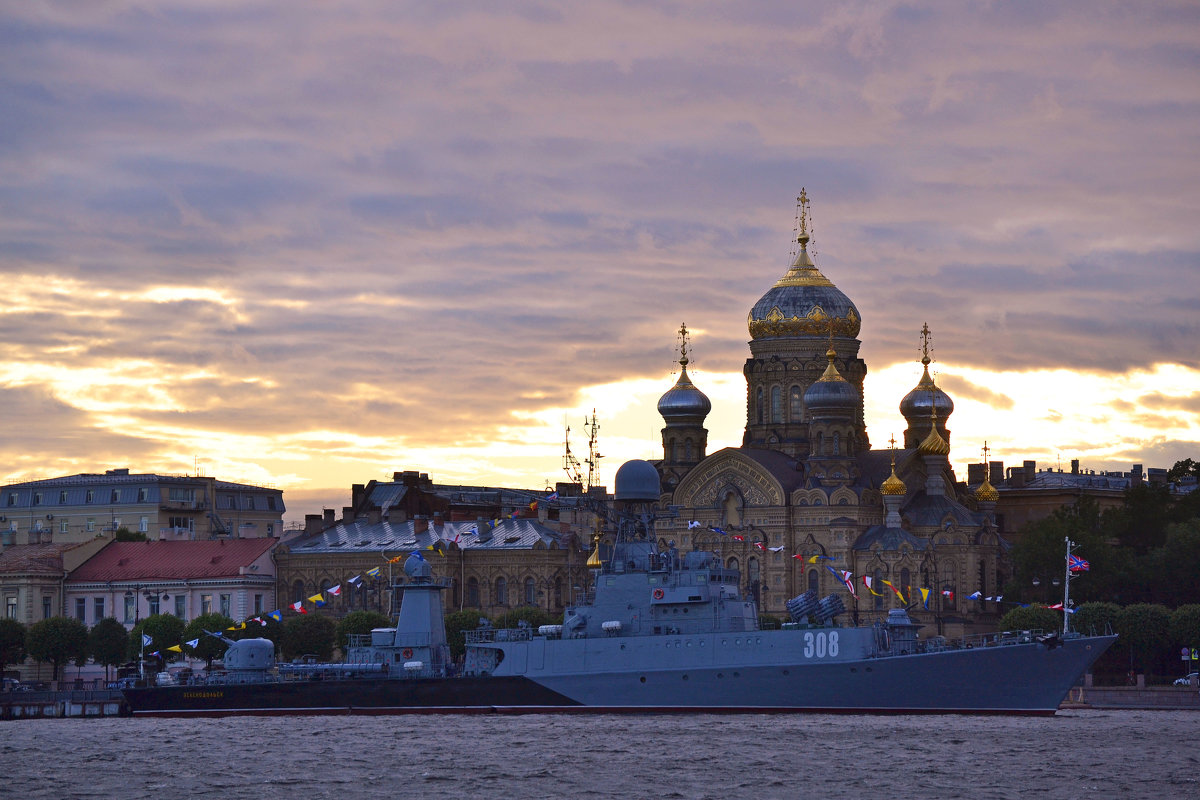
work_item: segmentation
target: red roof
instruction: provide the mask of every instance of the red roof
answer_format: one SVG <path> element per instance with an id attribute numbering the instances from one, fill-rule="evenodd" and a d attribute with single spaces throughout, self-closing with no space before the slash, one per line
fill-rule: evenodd
<path id="1" fill-rule="evenodd" d="M 274 546 L 278 540 L 274 538 L 187 541 L 114 542 L 71 573 L 70 581 L 122 581 L 148 579 L 198 579 L 237 576 L 241 568 L 249 565 Z"/>

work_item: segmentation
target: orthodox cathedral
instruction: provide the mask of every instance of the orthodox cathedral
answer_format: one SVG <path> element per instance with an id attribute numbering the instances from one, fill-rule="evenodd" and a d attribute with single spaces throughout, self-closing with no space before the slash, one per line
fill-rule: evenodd
<path id="1" fill-rule="evenodd" d="M 898 407 L 907 424 L 901 448 L 871 449 L 864 420 L 863 384 L 868 367 L 859 356 L 861 317 L 853 302 L 820 271 L 809 254 L 808 203 L 803 191 L 799 199 L 798 252 L 790 268 L 749 311 L 750 355 L 743 368 L 747 383 L 747 416 L 742 446 L 708 454 L 705 418 L 712 407 L 707 396 L 689 379 L 687 329 L 683 327 L 679 379 L 657 404 L 662 417 L 661 504 L 679 513 L 657 525 L 664 550 L 673 538 L 681 547 L 714 550 L 741 572 L 748 591 L 757 598 L 764 613 L 786 616 L 784 602 L 805 590 L 848 595 L 847 581 L 858 597 L 844 596 L 847 608 L 861 623 L 885 616 L 889 608 L 906 606 L 928 634 L 955 635 L 994 628 L 1000 609 L 996 597 L 1007 578 L 1007 545 L 997 533 L 994 511 L 998 492 L 985 480 L 973 494 L 957 481 L 948 459 L 953 400 L 936 385 L 929 372 L 929 328 L 923 326 L 923 373 Z"/>

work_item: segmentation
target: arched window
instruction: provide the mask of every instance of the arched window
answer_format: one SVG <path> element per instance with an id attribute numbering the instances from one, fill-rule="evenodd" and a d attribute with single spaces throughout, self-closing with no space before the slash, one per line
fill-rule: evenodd
<path id="1" fill-rule="evenodd" d="M 694 458 L 693 440 L 690 437 L 685 440 L 685 460 L 690 461 Z"/>
<path id="2" fill-rule="evenodd" d="M 563 581 L 561 577 L 556 577 L 554 584 L 554 600 L 556 608 L 561 608 L 563 605 L 563 601 L 562 597 L 563 593 Z"/>
<path id="3" fill-rule="evenodd" d="M 808 579 L 808 589 L 813 592 L 819 595 L 820 590 L 819 583 L 819 579 L 820 577 L 817 569 L 814 568 L 809 570 Z"/>
<path id="4" fill-rule="evenodd" d="M 467 579 L 466 590 L 466 605 L 473 608 L 478 608 L 481 606 L 480 602 L 479 581 L 473 576 Z"/>
<path id="5" fill-rule="evenodd" d="M 900 579 L 902 590 L 905 594 L 906 598 L 910 603 L 914 602 L 913 591 L 911 585 L 911 574 L 909 568 L 903 568 L 900 573 Z"/>
<path id="6" fill-rule="evenodd" d="M 782 403 L 781 390 L 779 386 L 774 386 L 771 390 L 771 419 L 773 423 L 782 423 Z"/>
<path id="7" fill-rule="evenodd" d="M 672 438 L 668 440 L 667 449 L 667 461 L 672 462 L 676 461 L 676 440 Z"/>
<path id="8" fill-rule="evenodd" d="M 757 412 L 756 419 L 757 423 L 762 424 L 764 421 L 764 395 L 763 390 L 761 387 L 757 389 L 756 396 L 756 406 Z"/>
<path id="9" fill-rule="evenodd" d="M 790 406 L 789 421 L 792 423 L 802 423 L 804 410 L 803 401 L 803 392 L 799 386 L 793 385 L 790 389 Z"/>
<path id="10" fill-rule="evenodd" d="M 819 455 L 825 455 L 824 450 L 824 438 L 823 433 L 818 433 L 817 438 L 817 442 L 816 453 Z"/>
<path id="11" fill-rule="evenodd" d="M 527 605 L 536 605 L 536 585 L 534 579 L 531 577 L 527 577 L 524 582 L 524 603 Z"/>
<path id="12" fill-rule="evenodd" d="M 883 593 L 884 586 L 882 583 L 882 575 L 880 570 L 876 569 L 873 573 L 873 587 L 878 595 L 873 597 L 873 604 L 875 609 L 882 609 L 884 601 Z"/>
<path id="13" fill-rule="evenodd" d="M 302 580 L 296 580 L 293 585 L 293 602 L 298 602 L 305 599 L 304 590 L 304 584 Z"/>
<path id="14" fill-rule="evenodd" d="M 840 455 L 840 436 L 838 432 L 834 432 L 832 436 L 832 455 Z"/>
<path id="15" fill-rule="evenodd" d="M 726 563 L 726 568 L 730 570 L 739 571 L 739 560 L 735 557 L 730 557 Z"/>
<path id="16" fill-rule="evenodd" d="M 496 578 L 495 587 L 495 603 L 501 605 L 508 605 L 507 592 L 507 583 L 504 577 Z"/>

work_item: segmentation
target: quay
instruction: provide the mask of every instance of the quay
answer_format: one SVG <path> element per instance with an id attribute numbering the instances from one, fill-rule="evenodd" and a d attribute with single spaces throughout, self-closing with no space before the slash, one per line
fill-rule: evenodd
<path id="1" fill-rule="evenodd" d="M 100 717 L 129 716 L 129 710 L 120 691 L 107 689 L 63 690 L 59 691 L 7 691 L 0 693 L 0 720 L 76 717 Z"/>

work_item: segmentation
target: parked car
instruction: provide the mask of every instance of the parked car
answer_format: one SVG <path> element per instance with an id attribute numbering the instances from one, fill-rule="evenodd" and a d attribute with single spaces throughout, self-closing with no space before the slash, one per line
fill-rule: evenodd
<path id="1" fill-rule="evenodd" d="M 136 684 L 138 679 L 136 676 L 126 676 L 108 684 L 107 688 L 117 690 L 129 688 L 133 688 Z"/>
<path id="2" fill-rule="evenodd" d="M 1174 681 L 1174 685 L 1181 686 L 1189 686 L 1196 682 L 1197 678 L 1200 677 L 1200 672 L 1192 672 L 1185 676 Z"/>

